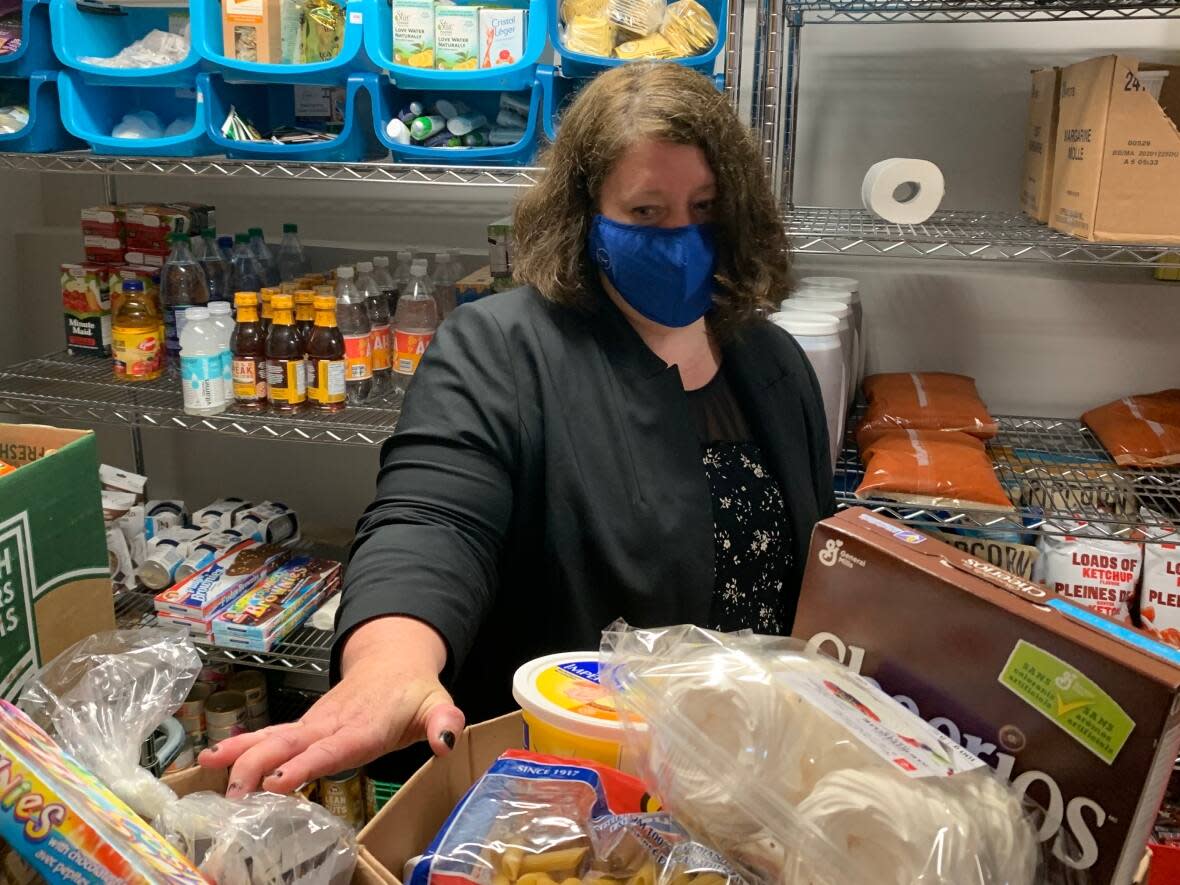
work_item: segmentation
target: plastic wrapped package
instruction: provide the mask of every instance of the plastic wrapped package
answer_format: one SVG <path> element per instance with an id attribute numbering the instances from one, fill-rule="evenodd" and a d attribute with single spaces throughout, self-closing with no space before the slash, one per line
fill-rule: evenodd
<path id="1" fill-rule="evenodd" d="M 615 48 L 615 56 L 625 60 L 648 59 L 668 59 L 675 58 L 681 55 L 664 37 L 657 33 L 647 37 L 622 43 Z"/>
<path id="2" fill-rule="evenodd" d="M 139 765 L 141 749 L 146 739 L 183 703 L 202 667 L 200 656 L 181 631 L 152 627 L 98 633 L 68 648 L 32 678 L 21 694 L 20 706 L 39 726 L 51 734 L 59 745 L 137 812 L 150 820 L 164 805 L 175 800 L 175 793 Z"/>
<path id="3" fill-rule="evenodd" d="M 561 19 L 563 23 L 568 23 L 578 16 L 586 16 L 597 18 L 606 19 L 609 0 L 562 0 L 560 7 Z"/>
<path id="4" fill-rule="evenodd" d="M 1082 417 L 1083 422 L 1093 430 L 1102 444 L 1119 465 L 1145 467 L 1170 466 L 1180 464 L 1180 387 L 1151 394 L 1130 396 L 1088 411 Z"/>
<path id="5" fill-rule="evenodd" d="M 564 35 L 564 46 L 571 51 L 602 57 L 611 57 L 615 44 L 615 29 L 606 18 L 588 15 L 577 15 L 567 25 Z"/>
<path id="6" fill-rule="evenodd" d="M 901 429 L 967 432 L 982 439 L 992 438 L 998 431 L 998 425 L 978 395 L 974 380 L 967 376 L 944 373 L 887 373 L 869 376 L 864 380 L 863 389 L 867 402 L 866 414 L 859 431 L 863 443 L 871 442 L 871 434 Z"/>
<path id="7" fill-rule="evenodd" d="M 604 633 L 605 682 L 612 688 L 646 782 L 690 833 L 722 852 L 751 881 L 797 885 L 849 885 L 853 883 L 945 885 L 1030 885 L 1053 864 L 1050 845 L 1038 848 L 1036 828 L 1017 794 L 994 777 L 983 763 L 872 684 L 833 661 L 804 651 L 803 642 L 744 634 L 724 635 L 689 626 L 635 631 L 620 622 Z"/>
<path id="8" fill-rule="evenodd" d="M 662 23 L 667 6 L 666 0 L 608 0 L 607 15 L 610 21 L 625 38 L 635 38 L 646 37 L 656 32 Z"/>
<path id="9" fill-rule="evenodd" d="M 716 852 L 691 840 L 684 828 L 660 810 L 642 782 L 605 765 L 515 750 L 504 753 L 465 794 L 422 857 L 408 863 L 405 878 L 407 885 L 446 885 L 460 880 L 498 885 L 573 885 L 572 881 L 604 885 L 736 885 L 741 881 L 731 866 Z"/>
<path id="10" fill-rule="evenodd" d="M 1180 648 L 1180 548 L 1179 527 L 1169 522 L 1162 516 L 1144 508 L 1142 512 L 1144 521 L 1153 527 L 1144 530 L 1143 559 L 1141 593 L 1139 610 L 1142 627 L 1160 640 L 1174 647 Z"/>
<path id="11" fill-rule="evenodd" d="M 212 792 L 193 793 L 165 807 L 152 825 L 212 881 L 240 885 L 344 885 L 351 881 L 357 854 L 355 835 L 349 826 L 322 807 L 299 797 L 257 792 L 234 802 Z"/>
<path id="12" fill-rule="evenodd" d="M 303 63 L 318 63 L 334 59 L 339 53 L 343 45 L 345 25 L 344 8 L 331 0 L 308 0 L 303 13 L 300 45 Z"/>
<path id="13" fill-rule="evenodd" d="M 678 0 L 667 7 L 660 29 L 660 33 L 680 56 L 689 57 L 707 52 L 716 42 L 718 35 L 717 26 L 708 11 L 696 0 Z"/>
<path id="14" fill-rule="evenodd" d="M 1039 558 L 1034 571 L 1034 578 L 1074 602 L 1099 613 L 1129 623 L 1137 594 L 1143 562 L 1144 544 L 1117 538 L 1094 538 L 1092 528 L 1085 522 L 1066 522 L 1061 525 L 1067 531 L 1075 531 L 1079 535 L 1061 534 L 1044 534 L 1038 541 Z"/>
<path id="15" fill-rule="evenodd" d="M 979 507 L 1009 511 L 1014 508 L 996 476 L 983 443 L 977 438 L 965 433 L 922 430 L 871 433 L 872 442 L 859 447 L 865 467 L 864 477 L 855 494 L 859 498 L 883 498 L 926 507 Z"/>

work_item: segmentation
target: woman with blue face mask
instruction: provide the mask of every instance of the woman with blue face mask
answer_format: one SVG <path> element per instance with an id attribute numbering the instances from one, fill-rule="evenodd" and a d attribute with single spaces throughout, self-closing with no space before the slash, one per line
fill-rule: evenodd
<path id="1" fill-rule="evenodd" d="M 232 766 L 230 795 L 261 787 L 282 792 L 425 738 L 435 753 L 447 753 L 464 724 L 509 710 L 512 672 L 523 662 L 548 653 L 598 647 L 601 629 L 619 616 L 641 627 L 690 622 L 718 629 L 789 634 L 812 527 L 835 509 L 825 417 L 815 376 L 793 339 L 763 318 L 788 290 L 788 258 L 783 229 L 754 140 L 709 80 L 674 64 L 636 64 L 613 69 L 586 87 L 564 115 L 541 181 L 521 198 L 514 217 L 515 277 L 524 287 L 461 307 L 440 329 L 409 388 L 396 432 L 383 449 L 376 497 L 359 523 L 338 620 L 332 667 L 335 685 L 299 722 L 232 739 L 201 755 L 202 765 Z"/>

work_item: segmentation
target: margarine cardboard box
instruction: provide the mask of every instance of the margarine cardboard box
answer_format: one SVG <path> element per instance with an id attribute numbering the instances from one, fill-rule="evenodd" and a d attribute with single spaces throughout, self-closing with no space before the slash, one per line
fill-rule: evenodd
<path id="1" fill-rule="evenodd" d="M 29 676 L 64 649 L 94 632 L 115 627 L 112 590 L 101 505 L 98 461 L 94 433 L 43 426 L 0 424 L 0 460 L 18 468 L 0 478 L 0 698 L 14 699 Z"/>
<path id="2" fill-rule="evenodd" d="M 1021 192 L 1021 205 L 1024 212 L 1041 223 L 1049 221 L 1058 115 L 1060 68 L 1055 67 L 1031 71 L 1031 90 L 1025 140 L 1025 162 Z"/>
<path id="3" fill-rule="evenodd" d="M 1066 67 L 1061 74 L 1058 123 L 1049 225 L 1060 231 L 1094 241 L 1164 244 L 1180 243 L 1180 134 L 1180 67 L 1144 65 L 1145 69 L 1168 70 L 1158 103 L 1138 79 L 1139 62 L 1133 57 L 1109 55 Z"/>
<path id="4" fill-rule="evenodd" d="M 1049 841 L 1063 828 L 1070 839 L 1063 862 L 1090 875 L 1089 881 L 1125 885 L 1133 880 L 1180 747 L 1180 652 L 1059 598 L 1048 588 L 1036 585 L 917 531 L 858 507 L 819 523 L 814 533 L 792 635 L 879 682 L 884 689 L 995 768 L 1001 778 L 1047 811 L 1040 837 Z"/>

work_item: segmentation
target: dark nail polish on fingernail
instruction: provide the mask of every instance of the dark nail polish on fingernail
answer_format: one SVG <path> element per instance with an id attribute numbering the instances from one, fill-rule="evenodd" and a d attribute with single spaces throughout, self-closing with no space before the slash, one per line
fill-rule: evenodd
<path id="1" fill-rule="evenodd" d="M 448 749 L 453 750 L 455 745 L 456 739 L 454 733 L 449 730 L 444 730 L 439 736 Z"/>
<path id="2" fill-rule="evenodd" d="M 240 787 L 239 783 L 234 782 L 229 784 L 227 788 L 227 793 L 232 792 L 236 792 Z"/>
<path id="3" fill-rule="evenodd" d="M 282 770 L 276 770 L 269 776 L 272 778 L 282 778 L 283 774 Z"/>

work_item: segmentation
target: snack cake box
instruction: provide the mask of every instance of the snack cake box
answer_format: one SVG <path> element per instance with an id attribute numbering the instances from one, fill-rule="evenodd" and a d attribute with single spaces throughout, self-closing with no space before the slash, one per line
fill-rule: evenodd
<path id="1" fill-rule="evenodd" d="M 156 596 L 154 602 L 155 610 L 193 620 L 207 621 L 231 604 L 239 595 L 249 590 L 268 572 L 286 560 L 291 552 L 285 548 L 277 545 L 259 544 L 251 539 L 232 547 L 226 554 L 204 569 L 189 576 Z"/>
<path id="2" fill-rule="evenodd" d="M 49 882 L 118 882 L 130 885 L 204 885 L 208 881 L 172 846 L 98 780 L 63 751 L 14 705 L 0 700 L 0 833 L 0 837 Z"/>
<path id="3" fill-rule="evenodd" d="M 341 568 L 338 562 L 307 556 L 296 556 L 257 584 L 252 590 L 240 596 L 212 621 L 214 632 L 219 641 L 224 637 L 234 637 L 266 643 L 281 638 L 275 634 L 288 632 L 309 612 L 312 603 L 329 595 L 339 589 Z"/>
<path id="4" fill-rule="evenodd" d="M 792 635 L 878 682 L 884 690 L 995 768 L 1000 778 L 1045 810 L 1039 836 L 1067 866 L 1085 873 L 1092 882 L 1125 885 L 1133 880 L 1180 748 L 1180 652 L 1057 596 L 1050 588 L 1034 584 L 919 531 L 857 507 L 818 523 L 813 535 Z"/>

